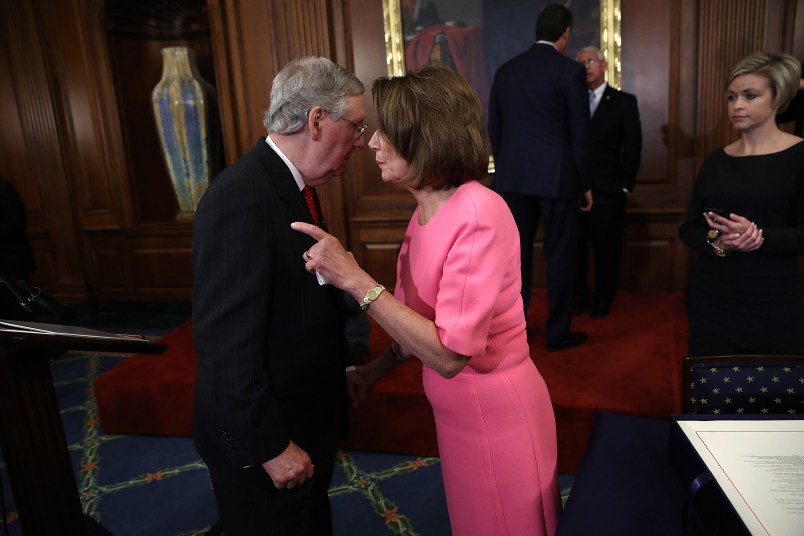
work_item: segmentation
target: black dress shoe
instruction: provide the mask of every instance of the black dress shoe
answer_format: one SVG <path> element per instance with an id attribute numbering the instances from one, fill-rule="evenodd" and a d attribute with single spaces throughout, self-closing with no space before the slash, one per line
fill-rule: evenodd
<path id="1" fill-rule="evenodd" d="M 590 310 L 590 317 L 598 319 L 603 318 L 609 315 L 609 305 L 597 305 Z"/>
<path id="2" fill-rule="evenodd" d="M 547 351 L 560 351 L 577 346 L 585 342 L 588 338 L 586 332 L 567 332 L 560 340 L 554 343 L 548 343 L 544 346 Z"/>

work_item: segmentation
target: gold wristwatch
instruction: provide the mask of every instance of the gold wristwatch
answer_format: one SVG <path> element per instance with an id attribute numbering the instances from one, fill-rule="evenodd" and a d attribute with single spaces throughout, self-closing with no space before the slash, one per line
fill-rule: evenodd
<path id="1" fill-rule="evenodd" d="M 369 306 L 377 299 L 385 288 L 384 286 L 378 285 L 368 291 L 360 304 L 361 309 L 364 311 L 368 310 Z"/>
<path id="2" fill-rule="evenodd" d="M 727 252 L 717 245 L 717 241 L 720 235 L 719 231 L 715 229 L 709 229 L 706 236 L 706 240 L 708 244 L 712 247 L 715 254 L 720 257 L 727 257 Z"/>

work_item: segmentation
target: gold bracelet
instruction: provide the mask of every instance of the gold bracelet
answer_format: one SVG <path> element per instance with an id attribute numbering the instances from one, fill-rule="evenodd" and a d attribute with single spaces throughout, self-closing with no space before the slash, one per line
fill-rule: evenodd
<path id="1" fill-rule="evenodd" d="M 728 256 L 728 252 L 727 252 L 715 243 L 712 243 L 711 246 L 712 247 L 715 254 L 719 257 L 724 257 Z"/>

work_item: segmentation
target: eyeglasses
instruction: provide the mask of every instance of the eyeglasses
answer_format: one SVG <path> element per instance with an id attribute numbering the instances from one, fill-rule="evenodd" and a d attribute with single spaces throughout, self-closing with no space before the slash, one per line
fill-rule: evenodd
<path id="1" fill-rule="evenodd" d="M 583 64 L 594 65 L 600 63 L 602 63 L 602 60 L 597 59 L 593 58 L 588 58 L 590 59 L 582 60 L 578 60 L 579 62 Z"/>
<path id="2" fill-rule="evenodd" d="M 343 116 L 339 119 L 343 119 L 353 125 L 356 129 L 359 135 L 362 136 L 368 128 L 368 124 L 359 124 Z"/>

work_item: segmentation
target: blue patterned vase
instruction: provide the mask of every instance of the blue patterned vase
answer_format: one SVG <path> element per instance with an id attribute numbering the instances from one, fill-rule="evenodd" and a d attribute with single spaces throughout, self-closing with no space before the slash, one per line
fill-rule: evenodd
<path id="1" fill-rule="evenodd" d="M 217 170 L 216 165 L 218 129 L 217 103 L 214 88 L 199 75 L 192 51 L 186 47 L 167 47 L 162 49 L 163 65 L 162 77 L 152 91 L 152 103 L 163 154 L 179 205 L 179 211 L 176 217 L 177 221 L 192 221 L 197 204 Z"/>

